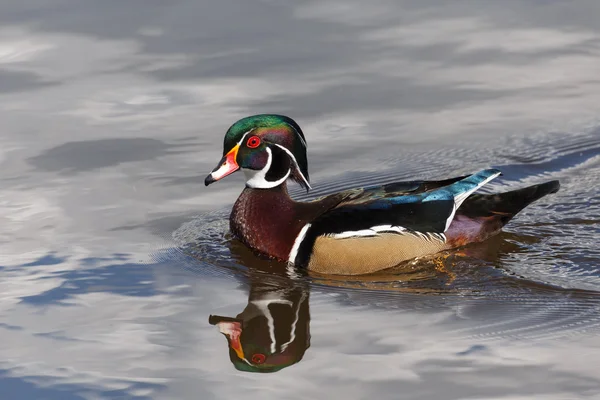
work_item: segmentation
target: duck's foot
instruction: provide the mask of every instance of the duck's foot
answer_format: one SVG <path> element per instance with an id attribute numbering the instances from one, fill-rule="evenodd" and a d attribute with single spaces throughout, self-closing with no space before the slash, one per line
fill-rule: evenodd
<path id="1" fill-rule="evenodd" d="M 448 253 L 446 254 L 442 254 L 434 257 L 433 261 L 435 268 L 435 270 L 448 276 L 448 281 L 445 283 L 448 285 L 452 283 L 457 277 L 455 272 L 450 269 L 451 266 L 448 257 L 456 255 L 455 253 Z"/>

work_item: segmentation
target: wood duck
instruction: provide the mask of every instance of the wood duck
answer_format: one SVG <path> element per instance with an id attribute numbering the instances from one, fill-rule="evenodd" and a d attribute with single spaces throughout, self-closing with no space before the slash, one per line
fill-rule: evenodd
<path id="1" fill-rule="evenodd" d="M 220 332 L 227 337 L 230 359 L 236 369 L 248 372 L 275 372 L 299 362 L 310 345 L 309 314 L 309 294 L 307 281 L 301 280 L 284 279 L 280 276 L 271 277 L 251 272 L 248 303 L 245 309 L 234 318 L 215 315 L 209 316 L 209 323 L 218 326 Z"/>
<path id="2" fill-rule="evenodd" d="M 409 181 L 347 190 L 307 202 L 294 201 L 288 194 L 286 183 L 289 178 L 310 190 L 305 136 L 297 123 L 286 115 L 262 114 L 247 117 L 235 122 L 225 134 L 223 157 L 215 168 L 205 179 L 206 186 L 241 169 L 246 174 L 246 186 L 235 203 L 230 216 L 230 229 L 232 234 L 256 253 L 287 262 L 297 267 L 324 274 L 354 275 L 371 273 L 393 267 L 407 260 L 482 241 L 498 233 L 505 224 L 530 203 L 548 194 L 558 192 L 559 181 L 551 181 L 508 192 L 493 194 L 473 194 L 476 190 L 501 174 L 498 169 L 486 169 L 470 175 L 437 181 Z"/>

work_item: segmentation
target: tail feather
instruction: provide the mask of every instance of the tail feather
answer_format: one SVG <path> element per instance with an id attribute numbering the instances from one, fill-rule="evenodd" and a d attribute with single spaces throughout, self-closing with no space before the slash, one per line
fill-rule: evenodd
<path id="1" fill-rule="evenodd" d="M 509 222 L 513 217 L 528 205 L 548 194 L 556 193 L 560 187 L 558 180 L 544 183 L 508 192 L 495 194 L 474 194 L 468 197 L 457 211 L 455 217 L 446 233 L 449 244 L 454 247 L 461 246 L 469 243 L 483 241 L 499 232 L 505 224 Z"/>
<path id="2" fill-rule="evenodd" d="M 473 194 L 466 199 L 458 211 L 459 214 L 470 218 L 483 217 L 491 217 L 496 216 L 505 224 L 524 208 L 533 202 L 549 194 L 558 192 L 560 186 L 559 181 L 555 180 L 512 191 L 495 194 Z"/>

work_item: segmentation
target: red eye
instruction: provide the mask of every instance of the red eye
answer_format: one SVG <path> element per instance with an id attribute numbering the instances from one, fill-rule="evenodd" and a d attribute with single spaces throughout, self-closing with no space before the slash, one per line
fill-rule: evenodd
<path id="1" fill-rule="evenodd" d="M 255 148 L 259 146 L 261 142 L 260 138 L 257 136 L 251 136 L 247 141 L 247 147 L 251 148 Z"/>
<path id="2" fill-rule="evenodd" d="M 252 355 L 251 359 L 254 364 L 260 364 L 264 363 L 266 359 L 265 355 L 258 353 L 253 355 Z"/>

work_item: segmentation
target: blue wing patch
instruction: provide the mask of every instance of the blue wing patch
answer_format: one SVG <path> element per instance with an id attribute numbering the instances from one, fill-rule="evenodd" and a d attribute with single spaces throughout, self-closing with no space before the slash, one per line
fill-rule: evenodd
<path id="1" fill-rule="evenodd" d="M 458 181 L 447 186 L 441 188 L 418 194 L 402 194 L 398 196 L 372 200 L 364 203 L 364 207 L 379 209 L 389 209 L 398 204 L 403 204 L 424 202 L 433 201 L 447 201 L 451 200 L 457 203 L 457 199 L 460 203 L 473 192 L 497 176 L 502 172 L 496 169 L 486 169 Z"/>

